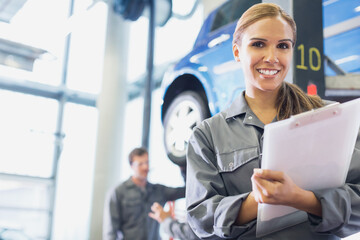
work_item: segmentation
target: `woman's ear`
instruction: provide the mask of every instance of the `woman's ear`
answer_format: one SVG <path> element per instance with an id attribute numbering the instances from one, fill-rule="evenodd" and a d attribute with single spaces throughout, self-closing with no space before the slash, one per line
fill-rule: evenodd
<path id="1" fill-rule="evenodd" d="M 233 44 L 233 53 L 235 61 L 240 62 L 239 51 L 239 46 L 238 48 L 237 44 Z"/>

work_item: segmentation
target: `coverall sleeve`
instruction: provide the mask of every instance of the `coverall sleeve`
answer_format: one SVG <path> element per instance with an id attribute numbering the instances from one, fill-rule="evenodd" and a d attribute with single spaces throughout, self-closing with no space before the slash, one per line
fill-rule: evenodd
<path id="1" fill-rule="evenodd" d="M 180 187 L 176 188 L 164 186 L 162 190 L 164 197 L 166 201 L 173 201 L 178 199 L 186 197 L 185 196 L 185 187 Z"/>
<path id="2" fill-rule="evenodd" d="M 235 223 L 242 203 L 249 193 L 245 193 L 229 197 L 226 191 L 226 187 L 218 170 L 216 162 L 216 157 L 213 144 L 211 138 L 210 130 L 203 125 L 200 126 L 204 128 L 196 127 L 189 141 L 187 153 L 187 166 L 186 197 L 187 217 L 189 225 L 199 238 L 203 239 L 230 239 L 238 237 L 244 234 L 254 234 L 256 221 L 254 220 L 247 224 L 240 226 L 236 226 Z"/>
<path id="3" fill-rule="evenodd" d="M 197 236 L 196 236 L 187 223 L 183 223 L 169 217 L 164 220 L 161 224 L 161 228 L 165 233 L 174 238 L 176 238 L 182 240 L 198 240 Z"/>
<path id="4" fill-rule="evenodd" d="M 105 203 L 104 211 L 103 228 L 103 240 L 122 240 L 124 239 L 122 231 L 121 232 L 122 226 L 120 211 L 121 211 L 118 197 L 115 190 L 108 193 Z"/>
<path id="5" fill-rule="evenodd" d="M 322 218 L 309 214 L 309 218 L 315 231 L 317 232 L 332 233 L 340 237 L 345 237 L 360 231 L 360 134 L 359 132 L 357 139 L 356 145 L 353 153 L 350 166 L 345 185 L 335 189 L 328 189 L 313 191 L 317 198 L 321 201 L 322 209 Z"/>

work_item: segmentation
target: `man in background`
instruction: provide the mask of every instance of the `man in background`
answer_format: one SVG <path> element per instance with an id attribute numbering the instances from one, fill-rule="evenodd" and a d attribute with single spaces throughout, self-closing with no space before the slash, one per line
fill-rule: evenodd
<path id="1" fill-rule="evenodd" d="M 148 153 L 145 148 L 136 148 L 129 153 L 129 162 L 134 174 L 127 180 L 110 191 L 105 204 L 104 222 L 103 231 L 103 240 L 160 240 L 159 227 L 159 223 L 147 215 L 151 210 L 152 203 L 157 202 L 162 206 L 168 201 L 173 201 L 177 199 L 185 197 L 185 187 L 174 188 L 165 186 L 160 184 L 153 184 L 147 181 L 149 170 L 149 162 Z"/>

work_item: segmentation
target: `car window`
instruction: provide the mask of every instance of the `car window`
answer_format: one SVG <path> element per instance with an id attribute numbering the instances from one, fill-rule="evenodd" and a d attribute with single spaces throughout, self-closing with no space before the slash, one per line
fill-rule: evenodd
<path id="1" fill-rule="evenodd" d="M 231 21 L 231 12 L 232 2 L 234 2 L 235 1 L 231 1 L 229 2 L 228 2 L 221 7 L 219 9 L 215 16 L 214 21 L 211 28 L 211 31 L 213 31 L 225 25 Z"/>
<path id="2" fill-rule="evenodd" d="M 255 4 L 261 2 L 261 0 L 231 0 L 219 8 L 214 19 L 211 29 L 211 32 L 227 24 L 235 21 L 239 19 L 243 13 L 244 12 L 250 7 Z"/>

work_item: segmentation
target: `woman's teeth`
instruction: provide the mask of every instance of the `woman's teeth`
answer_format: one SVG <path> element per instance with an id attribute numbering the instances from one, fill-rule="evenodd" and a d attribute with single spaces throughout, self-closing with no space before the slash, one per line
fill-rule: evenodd
<path id="1" fill-rule="evenodd" d="M 265 70 L 259 69 L 258 72 L 265 75 L 274 75 L 279 72 L 277 71 L 279 70 Z"/>

